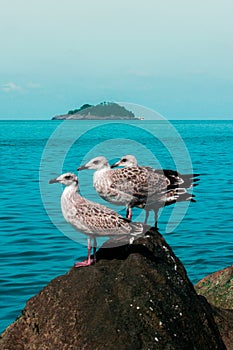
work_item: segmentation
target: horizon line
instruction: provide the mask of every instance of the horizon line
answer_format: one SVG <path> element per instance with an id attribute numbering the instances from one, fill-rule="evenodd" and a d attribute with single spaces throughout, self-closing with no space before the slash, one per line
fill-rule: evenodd
<path id="1" fill-rule="evenodd" d="M 38 118 L 34 119 L 26 118 L 7 118 L 1 119 L 0 117 L 0 121 L 62 121 L 66 120 L 73 121 L 87 121 L 85 120 L 92 121 L 96 121 L 94 120 L 101 121 L 109 121 L 107 120 L 115 121 L 119 120 L 123 121 L 127 121 L 128 120 L 133 121 L 134 119 L 59 119 L 55 120 L 47 118 Z M 225 117 L 215 117 L 209 118 L 211 117 L 205 117 L 201 118 L 199 117 L 195 117 L 173 118 L 165 118 L 163 115 L 164 120 L 179 121 L 190 121 L 188 120 L 199 121 L 217 120 L 219 121 L 223 120 L 224 121 L 233 121 L 233 117 L 229 118 Z M 160 121 L 160 119 L 146 119 L 140 120 L 135 118 L 135 122 L 136 121 L 140 122 L 147 121 L 151 120 Z"/>

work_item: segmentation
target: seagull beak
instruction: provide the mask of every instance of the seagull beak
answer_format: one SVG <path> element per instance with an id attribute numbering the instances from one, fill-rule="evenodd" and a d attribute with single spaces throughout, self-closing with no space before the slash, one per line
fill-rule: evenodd
<path id="1" fill-rule="evenodd" d="M 77 168 L 77 171 L 88 169 L 89 168 L 85 165 L 82 166 Z"/>
<path id="2" fill-rule="evenodd" d="M 58 183 L 59 182 L 58 178 L 54 178 L 50 180 L 49 183 L 49 184 Z"/>
<path id="3" fill-rule="evenodd" d="M 120 166 L 120 161 L 117 162 L 111 165 L 111 169 L 112 168 L 119 166 Z"/>

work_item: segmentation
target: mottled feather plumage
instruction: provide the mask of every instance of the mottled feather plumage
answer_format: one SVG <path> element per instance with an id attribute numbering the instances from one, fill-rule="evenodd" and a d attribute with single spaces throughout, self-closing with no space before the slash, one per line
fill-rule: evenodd
<path id="1" fill-rule="evenodd" d="M 94 174 L 93 183 L 96 190 L 103 199 L 117 205 L 125 205 L 127 209 L 127 217 L 131 218 L 132 214 L 130 209 L 136 206 L 146 210 L 146 221 L 150 210 L 154 210 L 156 216 L 159 208 L 172 204 L 178 201 L 194 201 L 194 195 L 187 193 L 186 189 L 194 186 L 192 183 L 199 180 L 194 178 L 198 174 L 193 174 L 182 175 L 174 170 L 166 170 L 161 169 L 157 170 L 147 166 L 138 166 L 136 158 L 130 154 L 121 158 L 122 159 L 110 167 L 105 157 L 97 157 L 91 160 L 86 164 L 77 170 L 88 169 L 93 169 L 97 171 Z M 123 166 L 123 168 L 112 170 L 114 166 Z"/>

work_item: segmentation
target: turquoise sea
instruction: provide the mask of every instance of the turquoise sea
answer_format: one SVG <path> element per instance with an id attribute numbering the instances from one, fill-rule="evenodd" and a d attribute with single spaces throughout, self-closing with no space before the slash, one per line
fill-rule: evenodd
<path id="1" fill-rule="evenodd" d="M 1 188 L 0 253 L 1 257 L 0 296 L 0 332 L 19 316 L 27 300 L 38 292 L 52 279 L 67 272 L 77 260 L 86 258 L 86 239 L 84 235 L 75 232 L 64 222 L 60 209 L 60 196 L 62 189 L 60 185 L 48 185 L 48 181 L 62 172 L 73 171 L 82 163 L 98 155 L 104 155 L 112 162 L 123 155 L 132 154 L 137 156 L 140 164 L 175 169 L 181 172 L 194 172 L 202 174 L 200 184 L 193 189 L 197 202 L 189 205 L 180 203 L 173 207 L 164 208 L 159 218 L 159 229 L 184 265 L 192 282 L 195 283 L 203 277 L 215 271 L 231 265 L 233 261 L 233 174 L 233 121 L 175 121 L 171 123 L 159 121 L 140 121 L 129 122 L 63 121 L 0 121 L 0 147 L 1 153 L 0 176 Z M 89 199 L 103 203 L 92 187 L 92 171 L 83 171 L 79 175 L 81 193 Z M 144 215 L 138 208 L 134 213 L 133 221 L 144 220 Z M 114 207 L 118 211 L 124 215 L 124 208 Z"/>

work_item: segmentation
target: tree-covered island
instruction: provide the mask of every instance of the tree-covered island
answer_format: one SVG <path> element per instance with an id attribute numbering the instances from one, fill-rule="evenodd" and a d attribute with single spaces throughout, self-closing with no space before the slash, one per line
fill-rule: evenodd
<path id="1" fill-rule="evenodd" d="M 54 120 L 61 120 L 65 119 L 70 120 L 137 120 L 140 118 L 136 118 L 133 112 L 128 110 L 124 107 L 116 103 L 112 102 L 103 102 L 97 105 L 83 104 L 80 108 L 68 111 L 68 114 L 58 115 L 52 118 Z"/>

